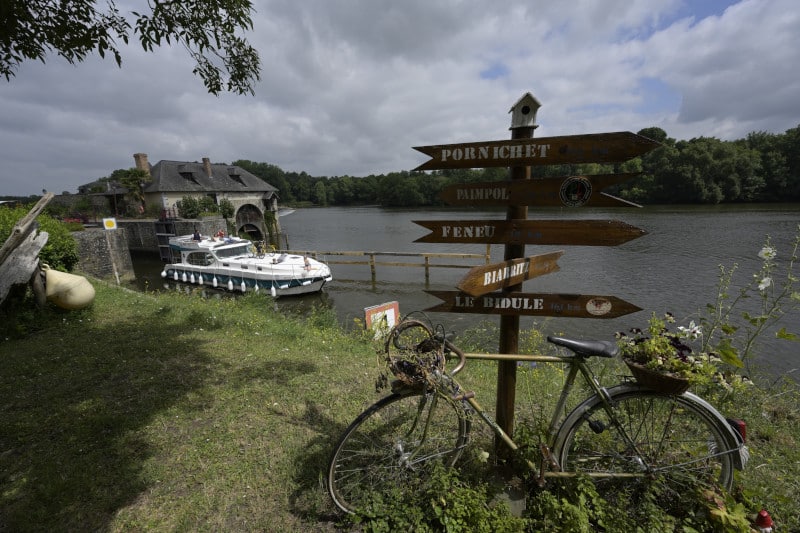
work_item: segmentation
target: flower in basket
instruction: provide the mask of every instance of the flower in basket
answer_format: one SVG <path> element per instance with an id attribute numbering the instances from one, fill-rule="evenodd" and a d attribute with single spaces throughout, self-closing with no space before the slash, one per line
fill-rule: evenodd
<path id="1" fill-rule="evenodd" d="M 634 328 L 628 333 L 620 332 L 617 336 L 622 358 L 633 370 L 635 365 L 668 376 L 685 380 L 690 383 L 700 380 L 702 376 L 710 377 L 717 373 L 717 364 L 721 361 L 715 355 L 693 351 L 689 343 L 702 337 L 702 329 L 692 321 L 686 326 L 678 326 L 672 332 L 667 325 L 675 322 L 674 317 L 669 312 L 661 319 L 653 312 L 646 330 Z"/>

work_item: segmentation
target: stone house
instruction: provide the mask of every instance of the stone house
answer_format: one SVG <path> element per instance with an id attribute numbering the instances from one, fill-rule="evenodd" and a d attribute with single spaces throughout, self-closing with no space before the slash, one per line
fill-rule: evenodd
<path id="1" fill-rule="evenodd" d="M 277 188 L 238 166 L 211 163 L 210 158 L 204 157 L 201 163 L 163 160 L 151 166 L 145 153 L 134 154 L 135 168 L 149 173 L 153 180 L 143 187 L 145 205 L 157 205 L 167 212 L 175 212 L 177 203 L 185 196 L 200 198 L 207 195 L 217 204 L 225 198 L 234 206 L 235 214 L 231 222 L 235 225 L 234 232 L 247 232 L 256 240 L 266 239 L 271 233 L 280 234 L 277 214 L 279 197 Z M 268 212 L 273 214 L 268 219 L 274 222 L 274 230 L 269 232 L 265 223 L 265 216 Z"/>

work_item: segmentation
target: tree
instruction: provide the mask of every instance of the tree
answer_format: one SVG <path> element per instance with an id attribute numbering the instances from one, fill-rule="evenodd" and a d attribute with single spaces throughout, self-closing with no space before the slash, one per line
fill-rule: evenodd
<path id="1" fill-rule="evenodd" d="M 150 52 L 164 44 L 180 43 L 196 62 L 193 73 L 200 76 L 209 92 L 217 96 L 223 89 L 240 94 L 253 93 L 253 84 L 259 79 L 260 63 L 258 52 L 237 32 L 253 29 L 251 17 L 252 5 L 250 0 L 182 0 L 178 2 L 159 0 L 148 2 L 150 13 L 129 12 L 133 17 L 132 24 L 118 9 L 114 0 L 107 0 L 105 9 L 97 10 L 95 0 L 3 0 L 0 4 L 0 73 L 9 81 L 23 61 L 38 60 L 44 63 L 47 56 L 55 53 L 74 65 L 95 52 L 103 58 L 112 54 L 119 67 L 123 61 L 117 42 L 128 43 L 131 32 L 136 36 L 144 50 Z"/>
<path id="2" fill-rule="evenodd" d="M 235 208 L 232 202 L 228 198 L 224 198 L 219 201 L 219 211 L 221 215 L 226 221 L 233 216 L 235 212 Z"/>
<path id="3" fill-rule="evenodd" d="M 143 187 L 153 180 L 149 173 L 143 170 L 134 168 L 126 170 L 118 170 L 113 172 L 111 176 L 114 180 L 118 181 L 119 185 L 125 188 L 129 192 L 125 195 L 130 198 L 132 203 L 136 203 L 140 212 L 144 212 L 145 205 Z"/>
<path id="4" fill-rule="evenodd" d="M 322 180 L 316 182 L 314 186 L 314 190 L 313 197 L 315 201 L 318 205 L 325 206 L 329 205 L 328 204 L 326 186 L 324 181 Z"/>

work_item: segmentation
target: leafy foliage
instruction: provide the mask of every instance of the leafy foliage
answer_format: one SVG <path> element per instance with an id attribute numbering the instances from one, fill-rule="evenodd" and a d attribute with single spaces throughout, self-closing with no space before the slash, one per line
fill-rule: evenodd
<path id="1" fill-rule="evenodd" d="M 761 268 L 751 276 L 749 282 L 732 291 L 732 282 L 737 269 L 736 264 L 729 268 L 721 265 L 716 301 L 707 305 L 700 319 L 706 331 L 703 343 L 703 351 L 713 345 L 723 359 L 742 361 L 748 368 L 757 340 L 770 328 L 777 326 L 787 311 L 800 307 L 800 293 L 797 289 L 797 279 L 794 269 L 800 247 L 800 225 L 798 225 L 792 246 L 788 253 L 783 274 L 777 261 L 779 251 L 772 245 L 769 235 L 757 256 L 762 260 Z M 798 341 L 799 336 L 783 327 L 775 333 L 778 339 Z"/>
<path id="2" fill-rule="evenodd" d="M 99 10 L 93 0 L 74 0 L 67 2 L 52 0 L 5 0 L 0 11 L 0 24 L 4 29 L 4 38 L 0 40 L 0 73 L 9 81 L 21 63 L 28 60 L 45 61 L 48 54 L 54 52 L 73 64 L 96 52 L 101 58 L 111 54 L 119 67 L 123 63 L 117 42 L 129 43 L 130 33 L 136 34 L 143 49 L 150 52 L 164 44 L 178 43 L 187 50 L 196 63 L 193 73 L 200 76 L 209 92 L 216 95 L 225 90 L 241 94 L 253 92 L 253 83 L 259 79 L 260 61 L 256 50 L 237 32 L 252 29 L 251 11 L 253 6 L 249 0 L 183 0 L 179 2 L 156 1 L 148 4 L 152 10 L 148 13 L 130 12 L 135 18 L 132 25 L 113 0 L 108 0 L 105 10 Z"/>
<path id="3" fill-rule="evenodd" d="M 663 129 L 655 127 L 640 129 L 639 134 L 662 143 L 660 147 L 640 157 L 618 164 L 546 165 L 531 168 L 533 178 L 620 172 L 642 173 L 639 177 L 604 191 L 634 202 L 656 204 L 711 204 L 738 202 L 800 201 L 800 126 L 780 134 L 753 132 L 745 139 L 728 142 L 706 136 L 681 142 L 670 138 Z M 278 188 L 284 203 L 312 203 L 318 205 L 380 205 L 386 207 L 421 207 L 443 205 L 438 194 L 445 187 L 453 184 L 505 180 L 508 171 L 502 168 L 441 170 L 429 172 L 409 171 L 393 172 L 384 175 L 324 177 L 314 177 L 305 173 L 285 172 L 275 165 L 242 160 L 233 162 Z"/>
<path id="4" fill-rule="evenodd" d="M 185 218 L 194 219 L 199 217 L 202 211 L 202 208 L 198 199 L 192 196 L 184 196 L 178 204 L 178 212 L 180 217 Z"/>
<path id="5" fill-rule="evenodd" d="M 40 214 L 36 220 L 39 225 L 39 231 L 48 232 L 48 239 L 46 244 L 39 254 L 40 261 L 48 264 L 54 269 L 64 271 L 71 271 L 79 261 L 79 257 L 76 242 L 68 228 L 64 223 L 46 214 Z M 31 206 L 23 206 L 14 208 L 0 208 L 0 243 L 4 242 L 9 236 L 15 224 L 29 212 Z"/>
<path id="6" fill-rule="evenodd" d="M 506 504 L 491 502 L 489 486 L 485 484 L 467 483 L 460 478 L 456 470 L 449 470 L 439 464 L 428 478 L 419 480 L 411 486 L 398 487 L 396 495 L 388 501 L 377 498 L 365 509 L 348 519 L 358 524 L 361 530 L 368 532 L 408 531 L 423 532 L 447 531 L 452 533 L 465 532 L 521 532 L 525 530 L 527 520 L 512 516 Z"/>

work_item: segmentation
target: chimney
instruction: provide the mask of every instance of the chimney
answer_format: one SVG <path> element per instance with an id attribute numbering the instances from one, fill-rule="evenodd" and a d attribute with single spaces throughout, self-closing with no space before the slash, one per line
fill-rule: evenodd
<path id="1" fill-rule="evenodd" d="M 147 154 L 141 153 L 134 154 L 135 165 L 137 170 L 141 170 L 145 171 L 150 176 L 150 166 L 148 160 Z"/>
<path id="2" fill-rule="evenodd" d="M 202 159 L 203 163 L 203 167 L 206 173 L 206 174 L 209 178 L 213 177 L 212 174 L 212 169 L 210 160 L 207 156 Z"/>

